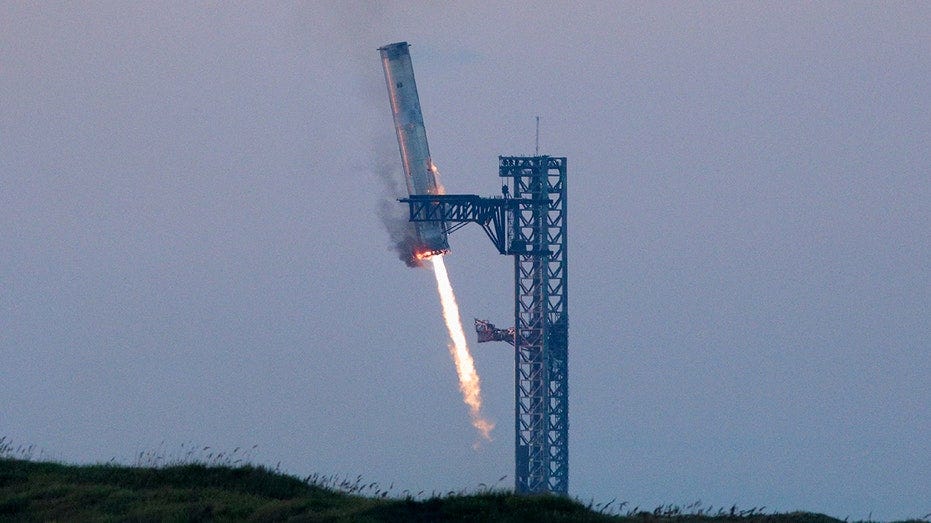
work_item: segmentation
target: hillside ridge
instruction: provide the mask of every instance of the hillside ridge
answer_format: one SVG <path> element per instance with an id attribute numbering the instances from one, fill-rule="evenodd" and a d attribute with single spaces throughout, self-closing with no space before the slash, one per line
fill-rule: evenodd
<path id="1" fill-rule="evenodd" d="M 700 513 L 682 514 L 672 508 L 624 514 L 608 514 L 569 498 L 553 496 L 518 496 L 508 491 L 485 490 L 471 494 L 451 494 L 421 499 L 392 497 L 383 492 L 375 496 L 358 495 L 323 483 L 316 475 L 302 479 L 256 465 L 227 466 L 192 463 L 153 467 L 137 467 L 111 464 L 75 465 L 0 457 L 0 519 L 25 521 L 50 520 L 148 520 L 325 521 L 567 521 L 664 523 L 681 522 L 840 523 L 838 519 L 815 513 L 765 514 L 755 510 L 741 512 L 736 510 L 712 515 Z"/>

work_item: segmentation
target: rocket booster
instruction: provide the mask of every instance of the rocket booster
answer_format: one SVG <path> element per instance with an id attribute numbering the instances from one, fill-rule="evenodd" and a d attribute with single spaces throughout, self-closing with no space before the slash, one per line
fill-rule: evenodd
<path id="1" fill-rule="evenodd" d="M 431 159 L 408 46 L 407 42 L 398 42 L 379 47 L 404 172 L 409 195 L 431 195 L 442 194 L 443 190 L 437 178 L 437 171 Z M 417 231 L 419 244 L 415 246 L 415 251 L 412 256 L 446 253 L 449 249 L 444 224 L 440 222 L 419 222 L 414 224 Z"/>

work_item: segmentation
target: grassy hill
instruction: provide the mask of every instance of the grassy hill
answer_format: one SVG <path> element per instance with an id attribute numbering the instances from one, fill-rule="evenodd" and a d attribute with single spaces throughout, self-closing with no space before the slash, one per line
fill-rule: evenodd
<path id="1" fill-rule="evenodd" d="M 681 514 L 672 508 L 618 515 L 604 514 L 571 499 L 551 496 L 516 496 L 508 492 L 496 491 L 464 495 L 448 495 L 419 500 L 408 497 L 396 499 L 384 494 L 363 496 L 342 491 L 338 486 L 329 487 L 315 478 L 304 480 L 255 466 L 210 466 L 198 463 L 159 467 L 131 467 L 111 465 L 92 465 L 78 466 L 0 457 L 0 520 L 43 521 L 129 520 L 142 521 L 252 520 L 263 521 L 550 521 L 634 522 L 647 523 L 701 521 L 709 522 L 834 523 L 840 521 L 823 515 L 806 513 L 768 515 L 759 513 Z"/>

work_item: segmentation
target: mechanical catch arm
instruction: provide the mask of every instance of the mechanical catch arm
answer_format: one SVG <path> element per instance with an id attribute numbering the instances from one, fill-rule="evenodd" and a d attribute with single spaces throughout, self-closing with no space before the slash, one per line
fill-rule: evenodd
<path id="1" fill-rule="evenodd" d="M 509 227 L 510 219 L 522 208 L 539 202 L 529 198 L 483 197 L 476 195 L 412 195 L 408 198 L 397 199 L 401 202 L 409 205 L 409 221 L 423 223 L 441 223 L 443 229 L 447 234 L 459 229 L 468 223 L 479 223 L 501 255 L 539 254 L 532 251 L 532 247 L 523 242 L 511 241 L 515 234 Z M 548 205 L 550 200 L 543 200 L 544 205 Z"/>

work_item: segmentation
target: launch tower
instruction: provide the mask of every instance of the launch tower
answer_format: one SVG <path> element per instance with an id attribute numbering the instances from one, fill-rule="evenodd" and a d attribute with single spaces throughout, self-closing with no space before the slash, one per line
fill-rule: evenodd
<path id="1" fill-rule="evenodd" d="M 409 220 L 418 223 L 442 223 L 447 234 L 470 222 L 479 223 L 500 253 L 514 257 L 514 329 L 498 329 L 486 322 L 475 320 L 480 341 L 506 341 L 515 347 L 515 491 L 522 493 L 568 493 L 568 332 L 566 188 L 566 158 L 545 156 L 501 156 L 499 160 L 499 176 L 504 180 L 503 197 L 487 198 L 474 195 L 445 195 L 413 196 L 401 200 L 409 205 Z"/>
<path id="2" fill-rule="evenodd" d="M 536 157 L 499 157 L 499 176 L 510 179 L 514 198 L 530 200 L 514 208 L 510 253 L 514 256 L 515 304 L 515 370 L 516 408 L 515 487 L 518 492 L 547 492 L 566 493 L 568 488 L 568 382 L 567 378 L 568 330 L 566 225 L 566 158 Z"/>

